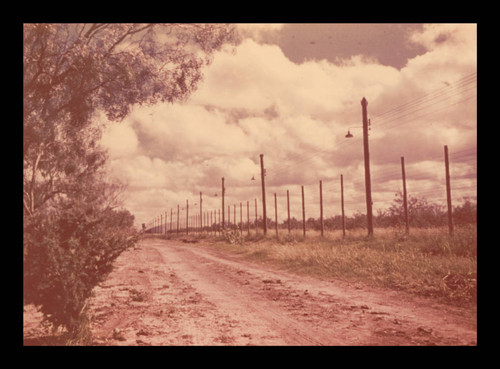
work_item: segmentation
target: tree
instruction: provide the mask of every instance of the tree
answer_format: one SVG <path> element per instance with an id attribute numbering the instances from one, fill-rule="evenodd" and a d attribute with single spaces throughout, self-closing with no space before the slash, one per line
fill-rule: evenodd
<path id="1" fill-rule="evenodd" d="M 425 197 L 417 197 L 409 195 L 408 198 L 408 208 L 409 224 L 418 227 L 440 226 L 446 224 L 446 214 L 443 209 L 443 206 L 433 203 L 429 203 Z M 403 196 L 402 192 L 398 191 L 395 195 L 395 197 L 391 206 L 388 210 L 388 215 L 393 221 L 393 225 L 402 224 L 404 221 Z"/>
<path id="2" fill-rule="evenodd" d="M 31 215 L 53 197 L 66 191 L 65 184 L 86 175 L 105 161 L 104 153 L 96 147 L 102 130 L 95 118 L 102 112 L 109 120 L 118 121 L 126 116 L 133 105 L 180 101 L 187 98 L 196 88 L 202 78 L 202 65 L 209 63 L 212 52 L 221 48 L 226 41 L 236 40 L 234 29 L 225 25 L 170 24 L 25 24 L 24 29 L 23 67 L 24 77 L 24 141 L 23 149 L 24 179 L 24 213 Z"/>
<path id="3" fill-rule="evenodd" d="M 233 27 L 218 24 L 25 24 L 24 28 L 23 61 L 24 113 L 23 172 L 23 230 L 24 302 L 38 305 L 47 319 L 56 326 L 63 325 L 71 332 L 77 332 L 82 312 L 92 288 L 110 272 L 113 260 L 136 239 L 131 229 L 134 217 L 124 209 L 118 210 L 120 186 L 107 180 L 104 166 L 108 155 L 99 143 L 103 127 L 98 118 L 104 113 L 110 121 L 120 121 L 129 113 L 132 106 L 184 100 L 197 88 L 202 76 L 202 67 L 210 62 L 212 53 L 222 47 L 224 43 L 236 40 Z"/>

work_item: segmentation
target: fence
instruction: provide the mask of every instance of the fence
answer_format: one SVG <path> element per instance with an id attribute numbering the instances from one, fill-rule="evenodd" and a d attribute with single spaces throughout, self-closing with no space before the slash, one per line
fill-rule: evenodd
<path id="1" fill-rule="evenodd" d="M 346 217 L 346 203 L 352 203 L 359 195 L 359 188 L 365 181 L 358 179 L 348 179 L 341 173 L 336 181 L 318 181 L 317 186 L 295 186 L 294 190 L 301 195 L 290 199 L 291 189 L 279 193 L 275 191 L 270 192 L 265 190 L 265 179 L 266 175 L 262 176 L 261 185 L 264 190 L 262 199 L 255 198 L 237 202 L 233 201 L 222 208 L 222 203 L 227 203 L 224 179 L 222 177 L 223 188 L 220 208 L 207 209 L 203 208 L 203 192 L 199 192 L 199 200 L 195 202 L 187 200 L 184 207 L 178 206 L 156 216 L 145 228 L 146 233 L 204 234 L 219 235 L 223 229 L 238 230 L 243 235 L 257 232 L 266 234 L 271 232 L 277 235 L 284 231 L 289 233 L 300 228 L 304 237 L 311 228 L 317 229 L 323 237 L 325 229 L 341 229 L 344 236 L 352 218 Z M 467 190 L 471 199 L 475 199 L 476 192 L 475 180 L 471 182 L 469 171 L 453 171 L 453 159 L 460 160 L 459 163 L 470 163 L 475 157 L 475 147 L 449 154 L 448 147 L 444 146 L 441 174 L 437 173 L 436 163 L 415 166 L 401 157 L 399 165 L 373 174 L 373 199 L 377 202 L 377 193 L 390 193 L 393 199 L 396 192 L 400 192 L 402 196 L 402 217 L 407 233 L 411 226 L 408 215 L 408 197 L 431 197 L 431 201 L 446 207 L 449 231 L 453 234 L 453 196 L 454 190 L 460 191 Z M 430 176 L 436 176 L 441 179 L 442 187 L 429 188 L 420 186 L 421 182 L 427 180 Z M 380 187 L 381 183 L 387 186 L 387 182 L 395 186 L 390 189 Z M 396 173 L 400 173 L 400 179 L 395 184 L 393 178 Z M 267 193 L 270 203 L 265 203 L 266 215 L 264 219 L 264 205 Z M 365 214 L 357 213 L 355 217 L 366 218 Z M 331 207 L 337 211 L 330 212 Z M 347 192 L 349 199 L 345 201 Z"/>
<path id="2" fill-rule="evenodd" d="M 220 205 L 206 209 L 203 205 L 203 196 L 202 192 L 190 208 L 188 199 L 183 207 L 172 208 L 157 216 L 144 226 L 146 232 L 187 234 L 194 233 L 220 234 L 223 229 L 237 229 L 242 233 L 258 232 L 267 233 L 289 232 L 301 228 L 304 238 L 311 227 L 317 227 L 323 237 L 325 228 L 341 229 L 343 236 L 352 225 L 352 218 L 346 217 L 346 210 L 351 210 L 351 204 L 366 201 L 366 215 L 358 208 L 354 213 L 354 218 L 364 218 L 370 235 L 370 225 L 374 216 L 371 210 L 372 204 L 390 204 L 396 192 L 400 192 L 402 199 L 402 218 L 406 232 L 410 232 L 411 222 L 408 213 L 409 207 L 408 200 L 418 198 L 427 199 L 446 209 L 449 232 L 453 235 L 453 204 L 468 198 L 475 200 L 477 189 L 477 149 L 475 145 L 456 152 L 448 152 L 448 146 L 444 145 L 444 152 L 431 156 L 426 160 L 413 163 L 402 156 L 388 160 L 388 164 L 372 173 L 370 167 L 368 136 L 371 123 L 366 114 L 366 100 L 363 98 L 363 144 L 365 159 L 364 178 L 360 175 L 340 173 L 335 179 L 319 180 L 314 187 L 302 185 L 284 189 L 280 186 L 265 186 L 269 177 L 276 178 L 290 170 L 293 165 L 286 165 L 268 170 L 264 166 L 264 156 L 260 154 L 261 174 L 260 186 L 255 186 L 254 197 L 238 200 L 233 196 L 228 200 L 224 177 L 222 181 Z M 377 128 L 394 129 L 421 118 L 437 113 L 475 98 L 475 72 L 446 87 L 441 88 L 419 98 L 375 116 L 371 120 L 377 121 Z M 329 150 L 320 149 L 294 162 L 294 166 L 307 163 L 311 160 L 327 154 Z M 350 130 L 342 146 L 359 144 L 360 136 L 353 137 Z M 434 184 L 436 180 L 443 185 L 437 188 Z M 272 201 L 266 204 L 266 197 Z M 378 207 L 379 215 L 383 208 Z"/>

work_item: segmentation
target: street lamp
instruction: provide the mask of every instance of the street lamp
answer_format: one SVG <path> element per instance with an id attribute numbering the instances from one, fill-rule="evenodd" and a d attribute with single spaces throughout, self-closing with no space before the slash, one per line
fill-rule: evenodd
<path id="1" fill-rule="evenodd" d="M 362 126 L 357 126 L 355 127 L 349 127 L 348 130 L 347 135 L 346 133 L 345 138 L 351 138 L 355 136 L 351 133 L 350 134 L 350 129 L 357 128 L 365 128 Z M 369 118 L 368 121 L 368 130 L 371 130 L 371 122 Z"/>

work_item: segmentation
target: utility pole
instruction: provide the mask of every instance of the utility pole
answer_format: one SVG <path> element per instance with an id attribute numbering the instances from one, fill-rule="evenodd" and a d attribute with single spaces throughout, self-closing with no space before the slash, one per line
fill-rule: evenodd
<path id="1" fill-rule="evenodd" d="M 371 236 L 373 235 L 373 223 L 372 206 L 371 187 L 370 164 L 369 153 L 368 132 L 368 128 L 367 107 L 368 103 L 364 96 L 361 102 L 362 107 L 363 129 L 364 156 L 365 172 L 365 183 L 366 195 L 367 217 L 367 221 L 368 235 Z"/>
<path id="2" fill-rule="evenodd" d="M 448 217 L 449 235 L 453 237 L 453 230 L 452 208 L 451 193 L 450 178 L 449 167 L 448 148 L 446 144 L 444 147 L 445 164 L 446 176 L 446 181 L 447 203 Z"/>
<path id="3" fill-rule="evenodd" d="M 402 155 L 401 160 L 402 175 L 403 187 L 403 203 L 405 222 L 405 228 L 406 234 L 409 234 L 409 221 L 408 212 L 407 193 L 406 184 L 405 167 L 404 158 Z"/>
<path id="4" fill-rule="evenodd" d="M 226 228 L 225 227 L 225 218 L 224 213 L 225 209 L 224 202 L 225 189 L 224 184 L 224 177 L 222 177 L 222 229 Z"/>
<path id="5" fill-rule="evenodd" d="M 263 209 L 263 231 L 265 236 L 267 233 L 267 220 L 266 210 L 265 189 L 265 181 L 264 176 L 265 178 L 265 172 L 263 160 L 263 154 L 260 154 L 261 172 L 262 193 Z"/>

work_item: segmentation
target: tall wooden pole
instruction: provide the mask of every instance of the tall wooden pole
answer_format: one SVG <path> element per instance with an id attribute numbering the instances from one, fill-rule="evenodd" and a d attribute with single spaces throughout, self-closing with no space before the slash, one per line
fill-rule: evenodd
<path id="1" fill-rule="evenodd" d="M 276 235 L 278 238 L 278 225 L 277 208 L 277 197 L 276 193 L 274 193 L 275 211 L 275 223 Z"/>
<path id="2" fill-rule="evenodd" d="M 224 200 L 225 190 L 224 181 L 224 177 L 222 177 L 222 212 L 222 229 L 226 228 L 225 227 L 225 215 L 224 213 L 225 209 Z"/>
<path id="3" fill-rule="evenodd" d="M 454 226 L 453 227 L 452 210 L 451 190 L 450 179 L 449 167 L 448 148 L 446 144 L 444 147 L 445 164 L 446 178 L 447 205 L 448 215 L 448 220 L 449 232 L 450 236 L 453 236 Z"/>
<path id="4" fill-rule="evenodd" d="M 176 232 L 178 235 L 179 231 L 179 212 L 180 214 L 179 209 L 179 204 L 177 207 L 177 232 Z"/>
<path id="5" fill-rule="evenodd" d="M 257 228 L 258 223 L 257 214 L 257 200 L 255 197 L 254 201 L 255 207 L 254 205 L 255 213 L 255 231 L 257 235 L 257 230 L 258 226 Z"/>
<path id="6" fill-rule="evenodd" d="M 405 167 L 404 158 L 402 155 L 401 160 L 402 175 L 403 187 L 403 206 L 405 222 L 405 230 L 406 234 L 409 234 L 409 221 L 408 210 L 407 193 L 406 184 Z"/>
<path id="7" fill-rule="evenodd" d="M 263 154 L 260 154 L 261 172 L 262 195 L 263 207 L 263 231 L 265 236 L 267 233 L 267 219 L 266 209 L 265 188 L 265 181 L 264 176 L 265 178 L 265 172 L 263 158 Z"/>
<path id="8" fill-rule="evenodd" d="M 249 213 L 249 201 L 247 201 L 247 233 L 249 236 L 250 232 L 250 228 Z"/>
<path id="9" fill-rule="evenodd" d="M 303 236 L 305 239 L 306 235 L 306 227 L 305 210 L 305 205 L 304 190 L 304 186 L 301 186 L 302 194 L 302 208 L 303 226 Z"/>
<path id="10" fill-rule="evenodd" d="M 190 233 L 189 232 L 189 207 L 188 200 L 186 200 L 186 234 Z"/>
<path id="11" fill-rule="evenodd" d="M 322 187 L 322 181 L 320 180 L 320 218 L 321 236 L 322 238 L 324 235 L 324 228 L 323 211 L 323 206 Z"/>
<path id="12" fill-rule="evenodd" d="M 341 173 L 341 206 L 342 220 L 342 224 L 343 236 L 344 238 L 346 233 L 345 230 L 345 221 L 344 202 L 344 193 L 343 180 L 343 176 Z"/>
<path id="13" fill-rule="evenodd" d="M 367 218 L 367 222 L 368 234 L 369 236 L 373 235 L 373 223 L 372 206 L 371 187 L 370 164 L 369 153 L 368 130 L 367 108 L 368 102 L 364 97 L 361 102 L 362 107 L 363 129 L 364 158 L 365 170 L 365 182 L 366 196 Z"/>
<path id="14" fill-rule="evenodd" d="M 287 208 L 288 224 L 288 233 L 292 232 L 291 231 L 290 216 L 290 211 L 289 194 L 289 190 L 287 190 Z"/>

